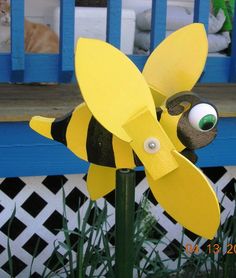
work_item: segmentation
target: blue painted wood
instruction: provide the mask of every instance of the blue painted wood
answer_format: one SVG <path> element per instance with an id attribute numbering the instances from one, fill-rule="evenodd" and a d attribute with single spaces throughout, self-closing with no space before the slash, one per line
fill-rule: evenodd
<path id="1" fill-rule="evenodd" d="M 4 177 L 25 176 L 23 175 L 31 176 L 62 173 L 86 173 L 88 164 L 80 160 L 61 144 L 46 139 L 31 130 L 26 122 L 19 123 L 0 123 L 0 176 Z"/>
<path id="2" fill-rule="evenodd" d="M 111 44 L 120 49 L 121 35 L 121 17 L 122 7 L 121 0 L 108 0 L 107 5 L 107 21 L 106 38 L 107 42 L 111 43 Z"/>
<path id="3" fill-rule="evenodd" d="M 195 0 L 194 9 L 194 22 L 200 22 L 204 24 L 207 31 L 208 29 L 209 14 L 210 8 L 210 0 Z"/>
<path id="4" fill-rule="evenodd" d="M 231 58 L 229 57 L 208 57 L 204 71 L 199 81 L 201 83 L 228 83 L 229 81 L 230 66 L 231 62 Z"/>
<path id="5" fill-rule="evenodd" d="M 76 81 L 73 75 L 74 63 L 74 49 L 73 51 L 74 32 L 72 26 L 74 26 L 74 0 L 61 0 L 61 38 L 60 47 L 61 55 L 24 54 L 24 40 L 23 36 L 24 24 L 23 14 L 24 0 L 12 1 L 12 56 L 4 54 L 0 54 L 0 82 L 59 82 L 63 83 Z M 228 57 L 208 58 L 204 73 L 199 82 L 224 82 L 235 81 L 236 48 L 234 43 L 236 35 L 233 30 L 233 41 L 232 60 Z M 111 0 L 108 3 L 107 30 L 107 40 L 117 47 L 120 47 L 121 19 L 121 1 Z M 165 37 L 166 0 L 153 0 L 153 7 L 151 46 L 152 49 Z M 195 0 L 195 13 L 194 20 L 203 22 L 207 27 L 209 6 L 209 0 Z M 137 56 L 131 55 L 130 57 L 141 71 L 148 56 Z"/>
<path id="6" fill-rule="evenodd" d="M 236 82 L 236 4 L 234 10 L 234 16 L 235 14 L 233 21 L 233 27 L 231 39 L 232 43 L 231 44 L 231 61 L 230 74 L 229 79 L 230 77 L 230 82 Z"/>
<path id="7" fill-rule="evenodd" d="M 14 0 L 16 1 L 11 1 L 11 72 L 11 80 L 18 81 L 18 82 L 23 80 L 24 74 L 25 65 L 24 48 L 24 0 Z"/>
<path id="8" fill-rule="evenodd" d="M 63 145 L 47 139 L 39 135 L 30 129 L 27 122 L 22 122 L 18 123 L 0 123 L 0 177 L 28 176 L 66 174 L 83 173 L 87 173 L 88 164 L 75 156 Z M 198 166 L 204 167 L 217 166 L 236 165 L 236 118 L 221 118 L 219 124 L 219 128 L 218 135 L 213 143 L 206 147 L 197 151 L 199 157 Z"/>
<path id="9" fill-rule="evenodd" d="M 206 64 L 205 70 L 200 80 L 198 81 L 201 83 L 225 83 L 229 82 L 229 75 L 231 58 L 229 57 L 208 57 Z M 130 59 L 136 64 L 138 68 L 139 68 L 141 72 L 143 68 L 148 57 L 143 55 L 144 56 L 138 55 L 129 55 Z"/>
<path id="10" fill-rule="evenodd" d="M 58 82 L 65 83 L 69 81 L 63 76 L 58 76 L 59 60 L 59 55 L 49 54 L 25 54 L 25 72 L 23 82 Z M 200 80 L 201 83 L 215 83 L 213 82 L 224 83 L 229 82 L 229 78 L 230 64 L 231 60 L 230 57 L 209 57 L 206 64 L 206 68 L 204 73 Z M 0 82 L 11 82 L 10 70 L 10 55 L 6 54 L 0 54 Z M 131 55 L 130 58 L 137 66 L 141 71 L 147 59 L 147 56 L 141 56 Z M 71 79 L 71 82 L 76 82 L 74 75 Z"/>
<path id="11" fill-rule="evenodd" d="M 151 30 L 151 34 L 150 47 L 151 53 L 159 43 L 165 38 L 166 32 L 166 26 L 167 6 L 167 0 L 153 0 L 152 3 L 152 15 Z"/>
<path id="12" fill-rule="evenodd" d="M 59 82 L 57 81 L 64 82 L 63 77 L 59 78 L 58 74 L 59 62 L 59 55 L 47 54 L 49 55 L 43 54 L 25 54 L 25 70 L 24 77 L 23 81 L 27 83 L 28 82 Z M 11 67 L 10 69 L 11 61 L 11 56 L 6 54 L 0 54 L 0 82 L 17 82 L 17 77 L 13 79 L 11 77 Z"/>
<path id="13" fill-rule="evenodd" d="M 70 82 L 74 72 L 74 30 L 73 25 L 74 27 L 75 10 L 74 6 L 75 6 L 74 0 L 61 0 L 60 13 L 60 69 L 59 73 L 60 75 L 59 79 L 62 79 L 67 82 Z"/>
<path id="14" fill-rule="evenodd" d="M 219 120 L 218 129 L 218 133 L 216 138 L 211 144 L 204 148 L 197 151 L 197 155 L 199 156 L 198 166 L 204 167 L 219 166 L 229 166 L 236 165 L 236 118 L 223 118 Z"/>

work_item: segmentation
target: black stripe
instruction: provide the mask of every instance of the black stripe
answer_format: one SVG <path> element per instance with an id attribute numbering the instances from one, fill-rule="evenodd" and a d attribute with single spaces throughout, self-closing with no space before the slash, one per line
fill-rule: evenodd
<path id="1" fill-rule="evenodd" d="M 67 145 L 66 133 L 67 127 L 70 121 L 72 116 L 72 112 L 62 117 L 57 119 L 52 123 L 51 134 L 54 140 L 55 140 L 64 144 L 65 145 Z"/>
<path id="2" fill-rule="evenodd" d="M 163 113 L 163 110 L 159 107 L 157 108 L 156 109 L 157 120 L 160 121 L 162 113 Z"/>
<path id="3" fill-rule="evenodd" d="M 115 167 L 115 161 L 113 148 L 112 143 L 113 134 L 108 131 L 93 117 L 92 117 L 89 123 L 87 135 L 87 140 L 86 145 L 88 161 L 95 164 L 103 166 Z"/>
<path id="4" fill-rule="evenodd" d="M 133 150 L 133 156 L 135 165 L 138 166 L 143 166 L 142 162 L 141 161 L 135 152 Z"/>

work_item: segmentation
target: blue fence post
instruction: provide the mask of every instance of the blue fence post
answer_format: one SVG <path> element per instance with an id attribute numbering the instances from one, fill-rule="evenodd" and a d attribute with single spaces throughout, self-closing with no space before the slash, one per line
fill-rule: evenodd
<path id="1" fill-rule="evenodd" d="M 121 19 L 122 7 L 121 0 L 108 0 L 107 5 L 107 21 L 106 38 L 107 42 L 111 43 L 113 45 L 118 48 L 120 48 L 121 38 Z"/>
<path id="2" fill-rule="evenodd" d="M 231 59 L 229 75 L 229 81 L 232 82 L 236 82 L 236 6 L 235 4 L 234 10 L 234 14 L 232 34 L 231 39 L 232 37 L 231 48 Z"/>
<path id="3" fill-rule="evenodd" d="M 24 43 L 24 0 L 13 0 L 15 1 L 11 1 L 11 81 L 16 82 L 22 82 L 24 79 L 25 62 Z"/>
<path id="4" fill-rule="evenodd" d="M 196 22 L 203 23 L 205 27 L 206 32 L 208 32 L 209 15 L 210 11 L 210 0 L 195 0 L 194 7 L 194 17 L 193 21 Z M 205 68 L 200 78 L 200 80 L 204 77 L 205 73 Z"/>
<path id="5" fill-rule="evenodd" d="M 208 31 L 209 14 L 210 10 L 210 0 L 195 0 L 194 9 L 194 22 L 199 22 L 204 24 L 205 26 L 206 31 Z"/>
<path id="6" fill-rule="evenodd" d="M 74 71 L 74 29 L 75 1 L 73 0 L 61 0 L 60 3 L 60 53 L 59 66 L 60 64 L 59 73 L 59 81 L 64 82 L 70 82 L 72 79 Z"/>
<path id="7" fill-rule="evenodd" d="M 150 50 L 151 53 L 159 43 L 163 40 L 164 40 L 166 33 L 166 26 L 167 6 L 167 0 L 153 0 L 152 3 L 152 12 L 151 31 Z"/>

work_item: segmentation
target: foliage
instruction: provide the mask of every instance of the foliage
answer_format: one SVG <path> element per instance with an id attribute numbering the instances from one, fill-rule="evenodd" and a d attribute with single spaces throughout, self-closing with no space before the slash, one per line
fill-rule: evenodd
<path id="1" fill-rule="evenodd" d="M 232 249 L 232 253 L 226 252 L 227 243 L 228 244 L 236 247 L 236 208 L 234 215 L 227 218 L 224 225 L 219 228 L 216 237 L 210 242 L 208 247 L 211 252 L 194 252 L 187 254 L 183 244 L 185 235 L 183 228 L 182 241 L 180 247 L 175 246 L 179 253 L 177 267 L 175 270 L 170 270 L 165 266 L 166 261 L 160 258 L 158 250 L 159 244 L 163 244 L 165 237 L 155 224 L 157 223 L 153 215 L 151 214 L 148 200 L 145 196 L 136 210 L 135 215 L 134 254 L 135 258 L 134 271 L 134 277 L 161 278 L 169 277 L 190 278 L 197 277 L 222 278 L 231 278 L 235 277 L 236 269 L 236 251 Z M 114 247 L 110 242 L 115 235 L 115 231 L 111 229 L 108 219 L 109 219 L 108 211 L 106 202 L 104 200 L 104 206 L 102 210 L 97 206 L 96 202 L 89 201 L 85 213 L 78 210 L 77 223 L 77 230 L 70 230 L 67 223 L 67 219 L 65 201 L 65 194 L 63 190 L 63 204 L 64 218 L 63 225 L 64 241 L 59 241 L 54 243 L 53 257 L 57 258 L 56 262 L 49 260 L 50 270 L 46 267 L 41 277 L 67 277 L 74 278 L 97 277 L 106 277 L 111 278 L 115 277 L 114 268 L 115 258 L 114 253 Z M 14 268 L 10 245 L 10 239 L 8 239 L 8 244 L 9 269 L 11 277 L 14 277 Z M 8 231 L 10 234 L 11 224 L 16 212 L 15 208 L 9 222 L 9 227 Z M 215 252 L 214 244 L 217 244 L 224 249 L 219 252 Z M 199 245 L 201 238 L 198 238 L 194 245 Z M 34 260 L 33 256 L 30 272 L 33 268 Z M 38 243 L 36 243 L 35 250 L 35 254 L 37 253 Z M 187 259 L 187 264 L 182 262 Z M 146 248 L 151 252 L 145 252 Z"/>

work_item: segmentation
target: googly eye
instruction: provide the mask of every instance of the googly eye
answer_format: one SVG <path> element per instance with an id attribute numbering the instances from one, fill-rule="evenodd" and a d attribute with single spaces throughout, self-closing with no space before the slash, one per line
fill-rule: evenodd
<path id="1" fill-rule="evenodd" d="M 194 106 L 190 111 L 188 117 L 189 121 L 193 128 L 195 128 L 195 129 L 203 132 L 207 132 L 214 128 L 216 124 L 218 119 L 217 117 L 217 113 L 214 107 L 206 103 L 202 103 Z"/>
<path id="2" fill-rule="evenodd" d="M 148 153 L 153 154 L 159 151 L 160 147 L 160 142 L 157 138 L 151 137 L 149 138 L 147 138 L 144 143 L 144 150 Z"/>

